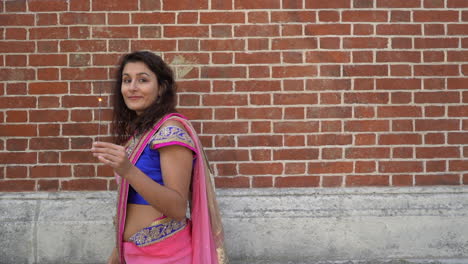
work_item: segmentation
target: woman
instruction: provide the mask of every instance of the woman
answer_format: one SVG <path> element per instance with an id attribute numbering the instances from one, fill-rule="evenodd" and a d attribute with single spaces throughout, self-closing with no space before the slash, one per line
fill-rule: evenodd
<path id="1" fill-rule="evenodd" d="M 113 131 L 116 136 L 116 144 L 101 142 L 94 142 L 92 150 L 93 154 L 98 160 L 114 169 L 119 186 L 116 233 L 117 245 L 110 257 L 108 263 L 157 263 L 198 264 L 225 263 L 222 226 L 220 217 L 210 179 L 209 169 L 202 147 L 194 129 L 187 120 L 175 111 L 175 83 L 172 70 L 160 57 L 150 52 L 140 51 L 124 55 L 118 69 L 114 92 L 114 110 Z M 187 220 L 186 215 L 189 203 L 191 217 Z"/>

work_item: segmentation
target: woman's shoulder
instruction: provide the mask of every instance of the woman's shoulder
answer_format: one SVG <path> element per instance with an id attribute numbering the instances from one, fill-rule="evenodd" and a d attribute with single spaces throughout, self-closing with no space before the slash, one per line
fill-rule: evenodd
<path id="1" fill-rule="evenodd" d="M 171 119 L 165 121 L 151 139 L 150 144 L 151 149 L 155 149 L 166 146 L 171 145 L 179 145 L 190 148 L 190 149 L 195 150 L 195 144 L 189 133 L 187 131 L 184 125 L 180 121 Z"/>

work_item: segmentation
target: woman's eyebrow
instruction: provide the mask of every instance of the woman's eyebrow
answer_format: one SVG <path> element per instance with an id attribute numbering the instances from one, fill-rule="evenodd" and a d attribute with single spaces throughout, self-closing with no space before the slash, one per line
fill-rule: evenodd
<path id="1" fill-rule="evenodd" d="M 135 74 L 138 75 L 145 75 L 150 76 L 148 73 L 144 72 L 140 72 L 140 73 Z M 126 76 L 125 75 L 129 76 L 129 74 L 127 73 L 123 73 L 122 76 Z"/>

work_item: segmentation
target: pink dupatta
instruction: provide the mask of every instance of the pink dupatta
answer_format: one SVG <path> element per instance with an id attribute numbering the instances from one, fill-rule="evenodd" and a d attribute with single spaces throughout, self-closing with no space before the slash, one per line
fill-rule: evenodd
<path id="1" fill-rule="evenodd" d="M 192 188 L 191 205 L 192 237 L 193 264 L 224 264 L 228 262 L 225 252 L 224 245 L 224 237 L 221 219 L 211 179 L 209 164 L 207 160 L 200 141 L 195 130 L 186 118 L 179 114 L 174 113 L 166 116 L 155 125 L 152 130 L 145 133 L 135 146 L 127 146 L 127 150 L 131 151 L 129 158 L 132 163 L 136 163 L 151 137 L 157 132 L 163 123 L 169 119 L 178 121 L 183 125 L 195 144 L 196 153 L 196 158 L 193 170 L 191 184 Z M 118 250 L 121 263 L 125 263 L 123 251 L 123 233 L 125 225 L 127 202 L 129 185 L 125 178 L 115 175 L 119 183 L 117 213 L 116 240 Z"/>

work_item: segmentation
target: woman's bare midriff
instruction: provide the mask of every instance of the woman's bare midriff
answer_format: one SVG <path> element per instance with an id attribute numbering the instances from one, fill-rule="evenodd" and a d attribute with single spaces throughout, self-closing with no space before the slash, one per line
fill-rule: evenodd
<path id="1" fill-rule="evenodd" d="M 132 204 L 127 204 L 127 213 L 125 225 L 124 236 L 124 241 L 128 241 L 131 236 L 142 229 L 149 226 L 155 219 L 161 217 L 162 214 L 150 205 Z"/>

